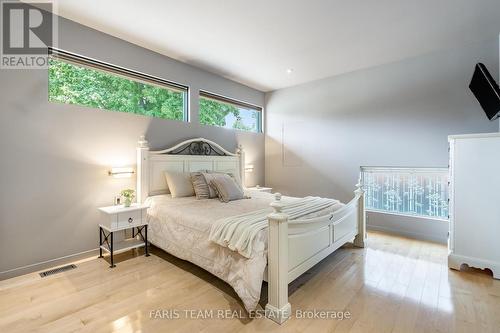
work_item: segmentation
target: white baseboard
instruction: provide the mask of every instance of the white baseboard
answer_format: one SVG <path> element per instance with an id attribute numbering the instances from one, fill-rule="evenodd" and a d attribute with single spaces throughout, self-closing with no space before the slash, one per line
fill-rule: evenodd
<path id="1" fill-rule="evenodd" d="M 438 237 L 431 235 L 423 233 L 413 232 L 400 229 L 391 228 L 382 226 L 367 225 L 367 229 L 370 230 L 382 232 L 397 235 L 404 236 L 410 238 L 421 240 L 434 242 L 443 244 L 447 244 L 447 238 L 443 237 Z"/>
<path id="2" fill-rule="evenodd" d="M 99 249 L 98 248 L 58 258 L 53 259 L 24 266 L 0 272 L 0 280 L 3 280 L 22 275 L 30 273 L 44 270 L 58 266 L 64 265 L 72 262 L 95 256 L 97 257 L 99 253 Z"/>

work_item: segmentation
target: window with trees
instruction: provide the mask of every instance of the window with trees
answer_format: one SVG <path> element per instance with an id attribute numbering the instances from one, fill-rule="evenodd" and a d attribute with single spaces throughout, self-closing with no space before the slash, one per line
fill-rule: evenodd
<path id="1" fill-rule="evenodd" d="M 118 111 L 173 120 L 187 120 L 187 87 L 166 81 L 162 79 L 83 57 L 63 51 L 53 51 L 49 61 L 49 101 L 79 105 L 107 110 Z"/>
<path id="2" fill-rule="evenodd" d="M 199 103 L 199 113 L 200 123 L 206 125 L 211 125 L 240 130 L 254 132 L 261 132 L 262 114 L 262 108 L 249 104 L 206 92 L 200 90 Z"/>

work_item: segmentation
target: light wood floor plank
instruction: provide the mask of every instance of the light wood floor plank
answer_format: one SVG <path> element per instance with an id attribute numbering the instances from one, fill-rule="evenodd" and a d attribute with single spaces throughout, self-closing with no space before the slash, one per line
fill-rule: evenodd
<path id="1" fill-rule="evenodd" d="M 0 282 L 0 332 L 119 332 L 123 333 L 140 332 L 500 332 L 500 281 L 495 280 L 486 272 L 474 269 L 466 269 L 460 272 L 449 270 L 446 263 L 447 249 L 442 245 L 378 233 L 369 233 L 368 247 L 362 250 L 346 245 L 289 285 L 289 297 L 293 310 L 309 310 L 348 311 L 352 317 L 343 320 L 298 318 L 294 316 L 281 326 L 267 319 L 232 318 L 228 319 L 213 318 L 202 320 L 186 318 L 182 310 L 225 311 L 247 315 L 240 300 L 228 285 L 201 269 L 155 248 L 151 257 L 147 258 L 140 253 L 129 252 L 118 256 L 116 269 L 108 269 L 108 263 L 101 259 L 79 261 L 77 269 L 42 279 L 34 273 Z M 181 314 L 179 319 L 152 318 L 149 313 L 156 310 L 177 310 Z M 259 309 L 266 304 L 267 284 L 264 285 Z"/>

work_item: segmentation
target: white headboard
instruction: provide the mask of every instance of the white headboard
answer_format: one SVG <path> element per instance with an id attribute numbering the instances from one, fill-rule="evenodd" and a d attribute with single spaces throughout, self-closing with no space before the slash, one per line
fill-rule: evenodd
<path id="1" fill-rule="evenodd" d="M 193 172 L 201 170 L 207 170 L 231 172 L 239 176 L 244 187 L 244 178 L 245 174 L 244 169 L 244 153 L 240 145 L 235 153 L 231 153 L 216 143 L 207 139 L 201 138 L 196 138 L 184 141 L 170 148 L 158 151 L 151 151 L 143 135 L 138 142 L 137 155 L 137 202 L 142 203 L 148 196 L 167 193 L 167 187 L 163 171 Z"/>

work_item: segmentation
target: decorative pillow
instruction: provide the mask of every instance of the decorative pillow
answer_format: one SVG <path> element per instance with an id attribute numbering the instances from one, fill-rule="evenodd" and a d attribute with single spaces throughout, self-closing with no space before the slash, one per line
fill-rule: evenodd
<path id="1" fill-rule="evenodd" d="M 217 193 L 215 191 L 211 186 L 210 188 L 210 182 L 216 174 L 226 174 L 228 175 L 235 180 L 238 185 L 242 188 L 241 183 L 241 181 L 238 176 L 233 173 L 233 170 L 222 171 L 204 170 L 205 171 L 201 171 L 209 187 L 209 191 L 210 191 L 209 197 L 212 198 L 218 197 Z"/>
<path id="2" fill-rule="evenodd" d="M 169 171 L 165 171 L 164 173 L 172 198 L 194 196 L 195 194 L 189 173 L 175 172 Z"/>
<path id="3" fill-rule="evenodd" d="M 208 187 L 209 193 L 209 198 L 214 198 L 218 197 L 216 190 L 211 186 L 210 187 L 210 183 L 217 175 L 221 175 L 221 173 L 207 172 L 203 172 L 202 174 Z"/>
<path id="4" fill-rule="evenodd" d="M 191 180 L 194 190 L 197 199 L 206 199 L 210 198 L 210 188 L 202 172 L 192 172 L 191 175 Z"/>
<path id="5" fill-rule="evenodd" d="M 237 183 L 241 188 L 242 186 L 242 182 L 239 176 L 239 174 L 238 172 L 234 172 L 234 170 L 222 170 L 220 171 L 214 171 L 217 173 L 223 173 L 227 174 L 233 178 Z"/>
<path id="6" fill-rule="evenodd" d="M 230 201 L 244 199 L 245 197 L 244 193 L 241 187 L 237 183 L 234 178 L 233 178 L 227 174 L 213 174 L 214 176 L 210 181 L 210 186 L 216 191 L 218 196 L 221 201 L 226 203 Z"/>

